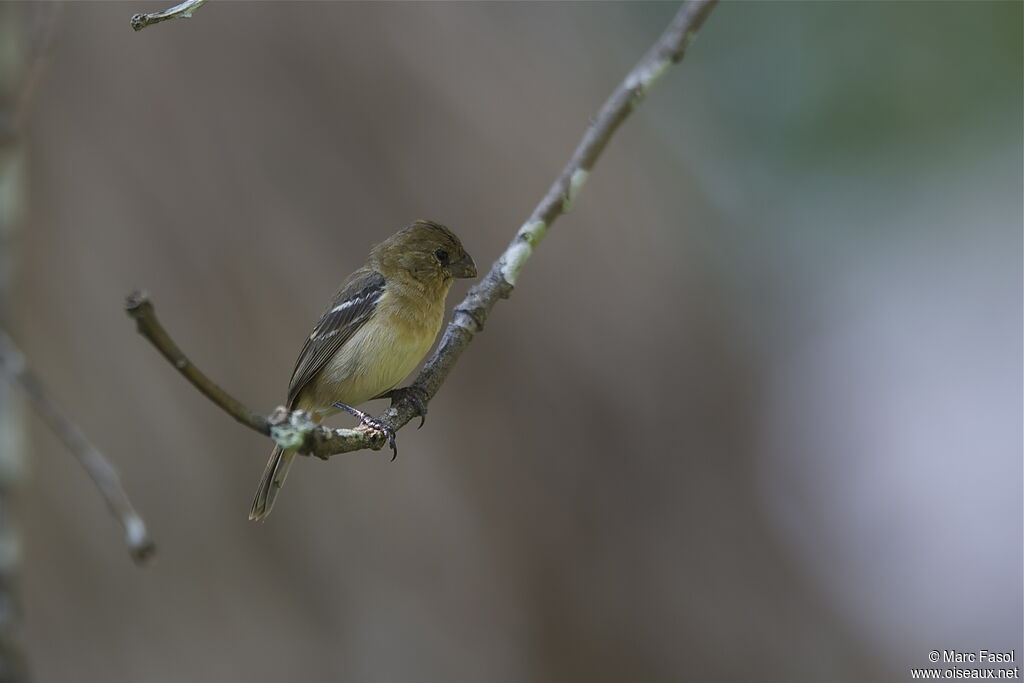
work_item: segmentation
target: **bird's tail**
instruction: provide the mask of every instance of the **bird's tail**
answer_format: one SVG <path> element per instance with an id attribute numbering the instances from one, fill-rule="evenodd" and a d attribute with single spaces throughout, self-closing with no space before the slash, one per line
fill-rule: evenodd
<path id="1" fill-rule="evenodd" d="M 271 511 L 278 493 L 286 478 L 295 455 L 294 451 L 285 451 L 278 445 L 273 450 L 252 505 L 249 516 L 249 520 L 259 520 L 268 516 Z"/>

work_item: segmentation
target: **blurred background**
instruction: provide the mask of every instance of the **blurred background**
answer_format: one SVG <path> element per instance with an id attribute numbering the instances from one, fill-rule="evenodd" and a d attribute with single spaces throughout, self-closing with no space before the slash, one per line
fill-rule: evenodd
<path id="1" fill-rule="evenodd" d="M 267 523 L 245 518 L 271 444 L 228 418 L 183 381 L 135 331 L 121 304 L 133 287 L 148 289 L 167 328 L 201 368 L 258 411 L 283 402 L 294 359 L 323 304 L 374 243 L 419 216 L 450 224 L 484 268 L 499 254 L 565 163 L 593 113 L 676 12 L 675 3 L 209 3 L 189 19 L 131 32 L 129 15 L 162 5 L 96 3 L 4 5 L 5 48 L 24 47 L 51 29 L 20 133 L 27 193 L 19 231 L 4 238 L 7 327 L 45 383 L 116 466 L 159 545 L 153 566 L 134 567 L 98 493 L 63 445 L 22 405 L 23 438 L 7 417 L 5 442 L 22 456 L 26 473 L 5 518 L 20 534 L 20 639 L 36 681 L 144 681 L 900 681 L 934 649 L 1011 650 L 1022 656 L 1022 7 L 1020 3 L 724 3 L 714 11 L 681 66 L 672 69 L 614 139 L 570 214 L 560 219 L 435 399 L 425 429 L 400 432 L 401 457 L 371 452 L 299 462 Z"/>

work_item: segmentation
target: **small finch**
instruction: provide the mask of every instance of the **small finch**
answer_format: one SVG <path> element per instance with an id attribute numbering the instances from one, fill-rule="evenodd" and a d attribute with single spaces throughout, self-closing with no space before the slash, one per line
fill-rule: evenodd
<path id="1" fill-rule="evenodd" d="M 371 399 L 396 395 L 398 383 L 412 371 L 431 348 L 442 325 L 446 296 L 454 279 L 476 277 L 476 266 L 458 238 L 446 226 L 420 219 L 371 249 L 368 261 L 344 282 L 308 337 L 296 363 L 289 386 L 287 408 L 312 412 L 316 421 L 344 409 L 380 430 L 383 426 L 353 407 Z M 249 519 L 258 520 L 268 516 L 296 453 L 274 447 L 250 511 Z M 393 448 L 395 435 L 385 428 Z"/>

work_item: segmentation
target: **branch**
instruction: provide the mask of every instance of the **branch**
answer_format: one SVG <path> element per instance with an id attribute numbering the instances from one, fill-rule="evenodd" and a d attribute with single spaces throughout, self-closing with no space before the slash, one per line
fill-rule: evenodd
<path id="1" fill-rule="evenodd" d="M 490 312 L 499 299 L 509 298 L 523 266 L 555 220 L 570 210 L 595 163 L 620 125 L 639 104 L 671 64 L 681 61 L 697 32 L 718 0 L 698 0 L 683 4 L 664 32 L 606 101 L 584 135 L 569 162 L 506 249 L 483 279 L 471 288 L 466 297 L 457 307 L 437 349 L 426 363 L 413 384 L 421 390 L 428 401 L 435 395 L 463 351 L 482 328 Z M 405 397 L 394 404 L 377 419 L 396 431 L 417 415 L 416 402 Z"/>
<path id="2" fill-rule="evenodd" d="M 316 424 L 309 413 L 302 411 L 290 411 L 280 406 L 269 418 L 251 410 L 212 381 L 192 363 L 171 338 L 157 318 L 153 304 L 144 292 L 135 291 L 126 298 L 125 310 L 136 321 L 138 330 L 195 388 L 239 422 L 253 430 L 272 438 L 283 447 L 325 459 L 334 454 L 369 448 L 379 450 L 386 440 L 382 433 L 365 426 L 349 429 L 333 429 Z"/>
<path id="3" fill-rule="evenodd" d="M 465 299 L 457 306 L 438 347 L 426 363 L 413 383 L 427 403 L 433 398 L 464 350 L 483 327 L 494 304 L 511 294 L 523 266 L 555 220 L 570 210 L 595 163 L 620 125 L 640 103 L 669 66 L 680 61 L 717 0 L 697 0 L 684 4 L 664 32 L 606 101 L 584 135 L 568 164 L 484 278 L 470 289 Z M 281 446 L 325 459 L 332 455 L 364 449 L 380 450 L 386 441 L 382 433 L 364 425 L 351 429 L 332 429 L 314 424 L 308 414 L 279 408 L 268 419 L 256 414 L 214 384 L 185 357 L 156 320 L 152 305 L 142 293 L 128 296 L 127 312 L 138 321 L 140 332 L 205 395 L 240 422 L 261 433 L 270 436 Z M 418 415 L 416 401 L 407 393 L 393 402 L 376 420 L 396 431 Z"/>
<path id="4" fill-rule="evenodd" d="M 250 410 L 242 403 L 228 394 L 211 380 L 188 359 L 167 333 L 156 317 L 154 307 L 144 292 L 137 291 L 132 293 L 126 298 L 125 307 L 128 314 L 136 320 L 138 331 L 145 336 L 178 371 L 203 394 L 230 414 L 233 418 L 254 430 L 269 436 L 270 426 L 266 418 Z"/>
<path id="5" fill-rule="evenodd" d="M 168 20 L 182 18 L 191 18 L 192 13 L 208 1 L 206 0 L 184 0 L 186 1 L 161 12 L 133 15 L 131 19 L 131 26 L 135 31 L 139 31 L 148 26 Z"/>
<path id="6" fill-rule="evenodd" d="M 125 541 L 134 559 L 141 563 L 153 553 L 155 546 L 140 515 L 135 510 L 121 484 L 116 470 L 49 394 L 39 379 L 28 367 L 23 356 L 12 340 L 4 331 L 0 330 L 0 368 L 13 380 L 17 380 L 39 414 L 79 460 L 100 491 L 113 515 L 118 518 L 125 532 Z"/>

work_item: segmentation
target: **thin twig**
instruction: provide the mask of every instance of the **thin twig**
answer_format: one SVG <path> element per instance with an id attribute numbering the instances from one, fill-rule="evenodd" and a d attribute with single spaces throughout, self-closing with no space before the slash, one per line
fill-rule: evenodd
<path id="1" fill-rule="evenodd" d="M 439 345 L 413 383 L 428 402 L 433 398 L 463 351 L 482 328 L 497 301 L 510 295 L 523 266 L 555 220 L 570 210 L 595 163 L 620 125 L 644 98 L 654 84 L 672 64 L 680 61 L 717 0 L 698 0 L 683 5 L 664 32 L 607 100 L 587 130 L 568 164 L 484 278 L 469 290 L 466 297 L 456 308 Z M 143 295 L 133 304 L 140 295 L 129 296 L 128 312 L 139 321 L 139 330 L 205 395 L 242 423 L 264 434 L 270 434 L 280 445 L 322 458 L 362 449 L 379 450 L 386 443 L 382 433 L 364 426 L 353 429 L 331 429 L 315 425 L 306 414 L 278 408 L 270 419 L 259 416 L 211 382 L 185 357 L 156 320 L 152 305 Z M 416 401 L 406 395 L 396 400 L 377 420 L 397 431 L 418 414 Z"/>
<path id="2" fill-rule="evenodd" d="M 131 25 L 134 30 L 138 31 L 148 26 L 168 20 L 182 18 L 190 18 L 195 10 L 196 10 L 208 1 L 206 0 L 188 0 L 168 9 L 160 12 L 133 15 L 131 19 Z"/>
<path id="3" fill-rule="evenodd" d="M 269 436 L 282 445 L 308 455 L 313 455 L 325 459 L 331 455 L 368 448 L 380 449 L 386 440 L 383 434 L 366 426 L 361 426 L 354 429 L 333 429 L 316 424 L 309 413 L 302 411 L 290 411 L 280 406 L 268 418 L 253 411 L 218 386 L 193 364 L 172 339 L 158 319 L 153 305 L 144 292 L 135 291 L 126 298 L 125 310 L 136 321 L 138 331 L 198 390 L 237 421 L 259 433 Z"/>
<path id="4" fill-rule="evenodd" d="M 149 535 L 144 521 L 134 508 L 122 486 L 117 472 L 100 451 L 96 448 L 47 391 L 37 376 L 28 368 L 23 355 L 6 332 L 0 330 L 0 368 L 12 379 L 18 382 L 40 415 L 79 460 L 96 485 L 114 516 L 119 520 L 124 530 L 126 543 L 134 559 L 140 562 L 149 557 L 156 548 Z"/>
<path id="5" fill-rule="evenodd" d="M 267 419 L 261 415 L 252 411 L 213 382 L 189 360 L 171 338 L 156 317 L 154 307 L 144 292 L 135 291 L 126 298 L 125 308 L 129 315 L 136 321 L 138 329 L 184 377 L 213 402 L 220 406 L 236 420 L 265 435 L 270 436 L 270 425 Z"/>

